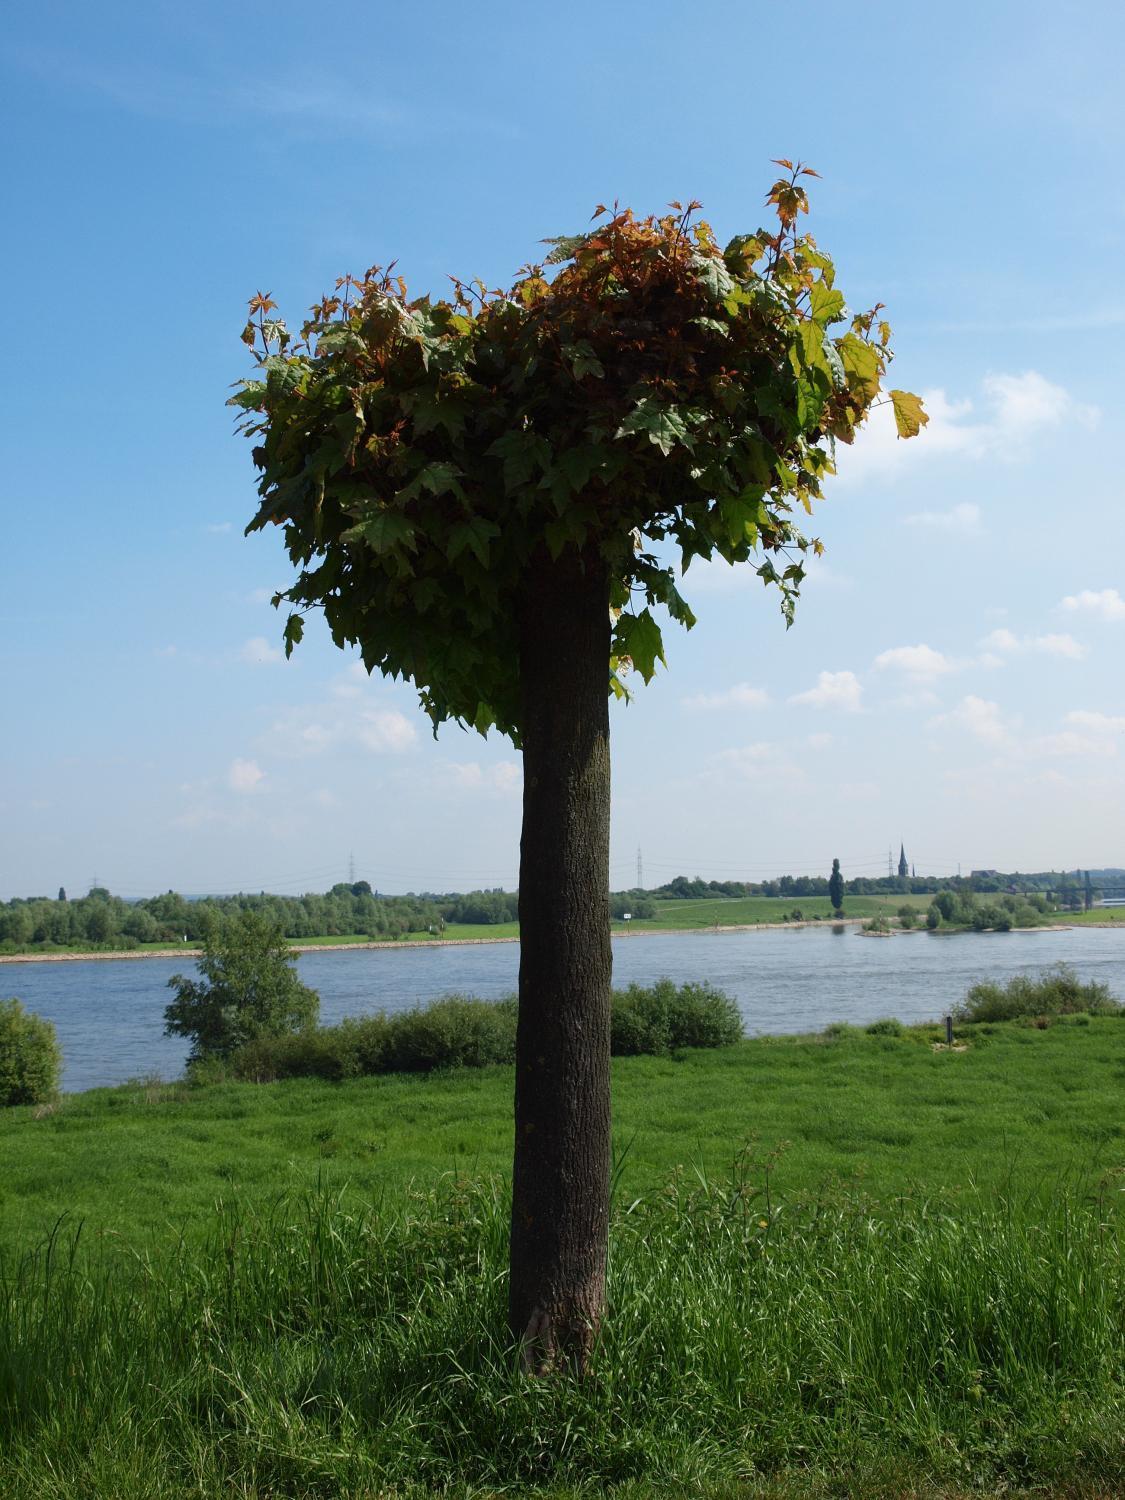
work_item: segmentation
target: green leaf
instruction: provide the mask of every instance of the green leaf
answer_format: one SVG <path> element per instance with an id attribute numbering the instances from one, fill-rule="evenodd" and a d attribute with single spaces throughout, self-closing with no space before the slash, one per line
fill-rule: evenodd
<path id="1" fill-rule="evenodd" d="M 505 489 L 510 492 L 527 483 L 550 462 L 551 450 L 546 440 L 528 431 L 521 430 L 507 433 L 492 443 L 486 451 L 488 455 L 502 458 Z"/>
<path id="2" fill-rule="evenodd" d="M 451 528 L 445 550 L 450 561 L 456 560 L 467 548 L 473 552 L 483 567 L 488 567 L 490 540 L 500 535 L 500 527 L 495 523 L 482 517 L 476 516 L 467 521 Z"/>
<path id="3" fill-rule="evenodd" d="M 553 247 L 545 259 L 545 264 L 552 265 L 561 263 L 573 257 L 575 253 L 585 243 L 587 236 L 583 235 L 574 236 L 559 236 L 546 238 L 541 242 Z"/>
<path id="4" fill-rule="evenodd" d="M 709 332 L 716 333 L 725 338 L 730 338 L 730 329 L 728 325 L 715 318 L 701 316 L 688 320 L 692 326 L 697 326 Z"/>
<path id="5" fill-rule="evenodd" d="M 674 406 L 665 406 L 651 397 L 644 397 L 637 404 L 618 429 L 614 437 L 618 438 L 644 432 L 666 457 L 677 442 L 690 449 L 694 446 L 692 438 L 681 415 Z"/>
<path id="6" fill-rule="evenodd" d="M 839 320 L 845 316 L 845 306 L 843 294 L 839 290 L 831 289 L 822 282 L 813 283 L 810 293 L 811 317 L 823 327 Z"/>
<path id="7" fill-rule="evenodd" d="M 692 257 L 692 262 L 699 280 L 713 300 L 721 302 L 726 300 L 734 289 L 734 281 L 723 259 L 719 256 L 709 256 L 696 253 Z"/>
<path id="8" fill-rule="evenodd" d="M 803 377 L 796 382 L 797 398 L 797 414 L 800 427 L 806 431 L 816 426 L 825 404 L 826 393 L 820 380 Z"/>
<path id="9" fill-rule="evenodd" d="M 300 643 L 303 637 L 303 619 L 299 614 L 293 613 L 288 616 L 284 631 L 285 657 L 289 659 L 295 646 Z"/>
<path id="10" fill-rule="evenodd" d="M 802 360 L 806 370 L 818 370 L 828 377 L 830 370 L 824 347 L 825 341 L 823 328 L 816 321 L 808 320 L 801 323 L 798 330 Z"/>
<path id="11" fill-rule="evenodd" d="M 666 665 L 661 632 L 649 609 L 645 608 L 639 615 L 624 613 L 618 619 L 615 633 L 618 654 L 629 658 L 646 683 L 654 677 L 656 660 Z"/>
<path id="12" fill-rule="evenodd" d="M 575 509 L 570 508 L 558 517 L 545 523 L 544 532 L 549 552 L 553 560 L 557 560 L 568 544 L 573 542 L 578 548 L 584 544 L 587 534 L 587 527 L 584 519 Z"/>
<path id="13" fill-rule="evenodd" d="M 244 410 L 256 410 L 262 406 L 266 391 L 265 383 L 257 381 L 244 380 L 239 382 L 242 388 L 226 401 L 227 406 L 236 406 Z"/>
<path id="14" fill-rule="evenodd" d="M 343 534 L 342 540 L 346 542 L 364 541 L 376 554 L 382 555 L 394 551 L 401 545 L 413 552 L 417 550 L 414 527 L 403 514 L 394 510 L 381 510 L 374 516 L 360 523 Z"/>
<path id="15" fill-rule="evenodd" d="M 582 339 L 576 343 L 564 345 L 562 349 L 563 356 L 570 362 L 574 377 L 579 380 L 588 374 L 600 379 L 605 377 L 604 368 L 588 341 Z"/>
<path id="16" fill-rule="evenodd" d="M 451 493 L 461 500 L 467 499 L 459 482 L 461 471 L 450 463 L 436 461 L 428 464 L 399 492 L 396 498 L 400 501 L 415 499 L 424 490 L 437 497 L 445 493 Z"/>
<path id="17" fill-rule="evenodd" d="M 889 394 L 894 412 L 898 436 L 902 438 L 908 438 L 918 435 L 922 427 L 928 424 L 929 417 L 923 408 L 921 398 L 912 393 L 900 390 L 891 390 Z"/>

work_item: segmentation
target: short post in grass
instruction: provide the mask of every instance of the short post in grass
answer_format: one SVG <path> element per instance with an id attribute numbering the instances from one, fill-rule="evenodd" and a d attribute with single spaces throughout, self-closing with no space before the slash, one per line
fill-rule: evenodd
<path id="1" fill-rule="evenodd" d="M 946 1045 L 951 1048 L 953 1044 L 953 1019 L 951 1014 L 946 1014 L 945 1021 Z"/>

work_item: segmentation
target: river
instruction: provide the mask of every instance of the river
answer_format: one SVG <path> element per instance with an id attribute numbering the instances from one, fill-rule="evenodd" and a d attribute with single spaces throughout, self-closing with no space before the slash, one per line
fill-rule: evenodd
<path id="1" fill-rule="evenodd" d="M 1003 979 L 1061 962 L 1069 963 L 1083 980 L 1100 980 L 1125 999 L 1125 932 L 1092 928 L 942 935 L 916 932 L 883 939 L 860 936 L 855 928 L 825 925 L 787 930 L 630 936 L 614 942 L 614 980 L 619 985 L 670 976 L 674 981 L 709 981 L 736 997 L 749 1035 L 810 1032 L 840 1020 L 861 1024 L 890 1015 L 909 1022 L 939 1018 L 961 999 L 970 985 L 983 978 Z M 139 960 L 0 965 L 0 997 L 17 995 L 27 1008 L 55 1022 L 64 1057 L 63 1090 L 77 1091 L 143 1076 L 178 1077 L 186 1060 L 187 1042 L 163 1035 L 163 1010 L 170 998 L 166 980 L 176 972 L 195 973 L 194 962 L 173 956 Z M 393 1013 L 455 991 L 492 999 L 515 990 L 519 944 L 503 944 L 305 953 L 297 959 L 301 979 L 320 993 L 323 1024 L 382 1010 Z"/>

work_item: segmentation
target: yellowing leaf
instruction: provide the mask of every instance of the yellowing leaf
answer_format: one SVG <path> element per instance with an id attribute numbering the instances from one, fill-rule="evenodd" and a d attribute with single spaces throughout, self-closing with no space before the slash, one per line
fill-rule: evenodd
<path id="1" fill-rule="evenodd" d="M 922 427 L 928 424 L 929 418 L 923 408 L 921 398 L 912 393 L 900 390 L 891 390 L 889 393 L 893 408 L 899 438 L 908 438 L 918 435 Z"/>

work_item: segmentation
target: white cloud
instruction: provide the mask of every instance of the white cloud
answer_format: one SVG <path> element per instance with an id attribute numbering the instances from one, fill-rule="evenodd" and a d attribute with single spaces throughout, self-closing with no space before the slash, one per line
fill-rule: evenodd
<path id="1" fill-rule="evenodd" d="M 873 478 L 894 476 L 907 466 L 945 455 L 978 460 L 987 457 L 1014 461 L 1025 457 L 1034 438 L 1043 431 L 1066 425 L 1090 430 L 1101 417 L 1097 408 L 1079 403 L 1068 391 L 1033 370 L 1017 374 L 995 374 L 984 378 L 979 408 L 969 399 L 951 400 L 941 387 L 921 393 L 930 420 L 919 436 L 909 441 L 899 440 L 890 403 L 875 408 L 851 449 L 841 445 L 838 453 L 840 481 L 857 484 Z M 961 530 L 973 518 L 966 512 L 959 517 Z M 942 512 L 920 513 L 936 519 L 919 523 L 933 525 Z M 959 529 L 953 518 L 961 507 L 953 508 L 949 529 Z"/>
<path id="2" fill-rule="evenodd" d="M 942 653 L 924 643 L 912 646 L 904 646 L 883 651 L 875 659 L 875 667 L 881 670 L 892 669 L 903 673 L 911 682 L 928 683 L 955 670 L 954 663 Z"/>
<path id="3" fill-rule="evenodd" d="M 1113 757 L 1119 752 L 1117 742 L 1107 728 L 1115 722 L 1108 716 L 1077 711 L 1066 716 L 1067 722 L 1077 727 L 1038 735 L 1021 734 L 1018 720 L 1006 720 L 997 703 L 969 695 L 954 709 L 930 721 L 934 725 L 945 725 L 959 728 L 984 744 L 1002 752 L 1002 763 L 1024 763 L 1044 760 Z M 1077 732 L 1083 728 L 1092 732 L 1086 733 Z"/>
<path id="4" fill-rule="evenodd" d="M 378 700 L 362 664 L 354 663 L 332 683 L 329 696 L 324 701 L 292 706 L 271 725 L 263 741 L 271 753 L 304 758 L 334 750 L 359 749 L 376 754 L 405 752 L 413 746 L 417 738 L 416 726 L 403 712 Z"/>
<path id="5" fill-rule="evenodd" d="M 1030 643 L 1031 650 L 1044 654 L 1075 660 L 1085 658 L 1088 649 L 1067 633 L 1056 633 L 1034 637 Z"/>
<path id="6" fill-rule="evenodd" d="M 1116 588 L 1108 588 L 1098 591 L 1084 590 L 1077 594 L 1065 597 L 1061 602 L 1060 607 L 1065 610 L 1090 614 L 1108 622 L 1125 621 L 1125 600 Z"/>
<path id="7" fill-rule="evenodd" d="M 981 659 L 980 665 L 995 666 L 1003 663 L 996 653 L 1006 655 L 1029 652 L 1073 660 L 1083 659 L 1087 654 L 1087 647 L 1067 633 L 1049 633 L 1044 635 L 1019 637 L 1007 628 L 1000 628 L 993 631 L 979 643 L 986 653 Z"/>
<path id="8" fill-rule="evenodd" d="M 1007 743 L 1011 734 L 1003 720 L 998 703 L 968 694 L 954 709 L 931 720 L 932 725 L 948 725 L 963 730 L 973 737 L 987 744 L 1000 745 Z"/>
<path id="9" fill-rule="evenodd" d="M 439 780 L 444 779 L 460 790 L 510 794 L 518 792 L 522 785 L 522 769 L 517 762 L 502 762 L 484 769 L 478 761 L 468 762 L 448 762 L 439 773 Z"/>
<path id="10" fill-rule="evenodd" d="M 229 533 L 232 529 L 232 523 L 228 521 L 224 522 L 208 524 L 205 529 L 210 534 L 220 535 Z"/>
<path id="11" fill-rule="evenodd" d="M 492 769 L 492 780 L 497 790 L 503 792 L 514 792 L 522 789 L 523 777 L 522 766 L 516 762 L 501 762 Z"/>
<path id="12" fill-rule="evenodd" d="M 237 757 L 231 764 L 228 771 L 228 783 L 231 789 L 240 794 L 247 794 L 257 791 L 265 775 L 256 761 Z"/>
<path id="13" fill-rule="evenodd" d="M 710 694 L 704 693 L 681 699 L 683 706 L 690 709 L 712 709 L 728 707 L 745 707 L 758 708 L 766 706 L 769 701 L 768 694 L 763 690 L 740 682 L 725 690 Z"/>
<path id="14" fill-rule="evenodd" d="M 1020 640 L 1013 632 L 1005 628 L 998 628 L 992 632 L 979 643 L 987 651 L 998 652 L 1007 652 L 1019 650 Z"/>
<path id="15" fill-rule="evenodd" d="M 855 674 L 847 670 L 833 673 L 826 671 L 819 673 L 816 685 L 805 692 L 791 696 L 788 701 L 793 704 L 805 705 L 818 708 L 837 708 L 852 712 L 859 712 L 862 688 Z"/>
<path id="16" fill-rule="evenodd" d="M 938 694 L 927 688 L 920 687 L 915 690 L 903 693 L 892 701 L 892 706 L 906 710 L 917 710 L 932 707 L 940 701 Z"/>
<path id="17" fill-rule="evenodd" d="M 239 650 L 238 655 L 243 662 L 254 665 L 275 664 L 285 660 L 283 649 L 271 644 L 264 636 L 256 636 L 247 640 Z"/>
<path id="18" fill-rule="evenodd" d="M 817 732 L 807 735 L 806 743 L 811 749 L 818 750 L 828 749 L 833 742 L 833 737 L 831 733 L 825 732 Z"/>
<path id="19" fill-rule="evenodd" d="M 1108 734 L 1125 733 L 1125 716 L 1117 715 L 1109 715 L 1096 711 L 1074 710 L 1065 715 L 1066 722 L 1094 732 Z"/>
<path id="20" fill-rule="evenodd" d="M 269 603 L 272 599 L 275 591 L 269 588 L 256 588 L 249 593 L 246 597 L 247 602 L 258 605 Z"/>
<path id="21" fill-rule="evenodd" d="M 402 713 L 394 709 L 364 709 L 355 728 L 355 737 L 364 748 L 376 752 L 400 752 L 409 748 L 417 738 L 414 726 Z"/>
<path id="22" fill-rule="evenodd" d="M 358 661 L 350 664 L 333 682 L 331 690 L 336 697 L 359 698 L 370 685 L 370 677 L 362 663 Z"/>
<path id="23" fill-rule="evenodd" d="M 982 530 L 980 506 L 972 503 L 963 502 L 955 505 L 948 511 L 923 511 L 907 515 L 902 518 L 904 524 L 963 536 L 979 534 Z"/>
<path id="24" fill-rule="evenodd" d="M 1080 735 L 1070 730 L 1035 737 L 1025 748 L 1029 757 L 1063 758 L 1078 757 L 1108 757 L 1116 755 L 1118 746 L 1110 739 Z"/>

